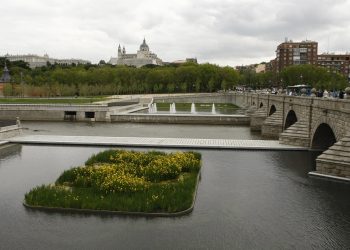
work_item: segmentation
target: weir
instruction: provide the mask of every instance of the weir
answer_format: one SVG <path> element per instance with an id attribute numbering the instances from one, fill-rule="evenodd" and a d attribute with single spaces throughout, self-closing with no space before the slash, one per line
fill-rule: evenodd
<path id="1" fill-rule="evenodd" d="M 306 148 L 279 144 L 278 141 L 266 140 L 244 140 L 222 139 L 211 139 L 189 138 L 160 138 L 138 137 L 116 137 L 94 136 L 67 136 L 45 135 L 30 135 L 26 136 L 21 136 L 8 139 L 8 141 L 12 143 L 31 144 L 69 145 L 110 146 L 144 147 L 186 148 L 201 149 L 223 149 L 260 150 L 292 150 L 303 151 L 308 149 Z"/>

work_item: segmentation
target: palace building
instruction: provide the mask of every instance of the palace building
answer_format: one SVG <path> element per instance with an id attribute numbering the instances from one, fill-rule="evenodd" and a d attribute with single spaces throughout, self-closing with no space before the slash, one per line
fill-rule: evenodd
<path id="1" fill-rule="evenodd" d="M 12 62 L 15 61 L 23 61 L 29 64 L 29 68 L 33 68 L 45 66 L 49 63 L 53 64 L 68 65 L 77 64 L 75 65 L 82 64 L 87 64 L 91 63 L 90 61 L 79 59 L 59 59 L 51 58 L 46 54 L 43 56 L 35 55 L 31 54 L 23 55 L 12 55 L 6 54 L 4 57 L 8 60 Z"/>
<path id="2" fill-rule="evenodd" d="M 142 66 L 151 64 L 152 65 L 163 65 L 163 63 L 161 59 L 157 57 L 157 55 L 153 53 L 149 50 L 149 47 L 144 39 L 142 44 L 140 45 L 140 49 L 138 50 L 136 54 L 127 54 L 124 46 L 122 50 L 120 44 L 118 47 L 118 55 L 117 59 L 112 57 L 109 62 L 109 63 L 113 65 L 125 65 L 138 67 L 142 67 Z"/>

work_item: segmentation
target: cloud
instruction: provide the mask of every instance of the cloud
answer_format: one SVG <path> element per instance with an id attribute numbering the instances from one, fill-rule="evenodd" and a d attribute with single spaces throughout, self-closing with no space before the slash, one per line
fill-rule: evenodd
<path id="1" fill-rule="evenodd" d="M 263 1 L 253 0 L 152 0 L 130 0 L 126 1 L 106 0 L 95 1 L 91 0 L 72 1 L 66 0 L 12 0 L 1 3 L 0 29 L 5 39 L 0 39 L 0 54 L 25 54 L 29 53 L 40 54 L 48 53 L 51 57 L 62 58 L 81 58 L 97 62 L 101 59 L 108 60 L 111 56 L 115 56 L 118 43 L 126 46 L 127 52 L 134 53 L 138 48 L 144 36 L 153 52 L 167 62 L 188 57 L 197 57 L 200 62 L 209 62 L 225 65 L 237 65 L 271 60 L 274 56 L 277 45 L 287 37 L 296 40 L 310 39 L 318 41 L 320 52 L 330 50 L 345 52 L 349 50 L 350 18 L 347 12 L 350 8 L 350 1 L 342 0 L 294 0 L 267 0 Z"/>

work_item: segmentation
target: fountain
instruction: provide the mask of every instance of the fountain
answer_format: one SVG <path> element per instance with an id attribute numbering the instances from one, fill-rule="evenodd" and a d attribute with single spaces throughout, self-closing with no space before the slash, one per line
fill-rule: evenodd
<path id="1" fill-rule="evenodd" d="M 194 114 L 196 113 L 196 108 L 194 103 L 192 101 L 191 108 L 191 113 Z"/>
<path id="2" fill-rule="evenodd" d="M 156 113 L 157 112 L 157 108 L 155 103 L 151 103 L 153 104 L 149 104 L 148 107 L 148 112 L 151 113 Z"/>
<path id="3" fill-rule="evenodd" d="M 213 102 L 212 107 L 212 112 L 210 113 L 215 114 L 216 114 L 215 104 Z"/>
<path id="4" fill-rule="evenodd" d="M 171 114 L 175 114 L 176 112 L 176 108 L 175 103 L 171 103 L 173 104 L 170 104 L 170 112 Z"/>

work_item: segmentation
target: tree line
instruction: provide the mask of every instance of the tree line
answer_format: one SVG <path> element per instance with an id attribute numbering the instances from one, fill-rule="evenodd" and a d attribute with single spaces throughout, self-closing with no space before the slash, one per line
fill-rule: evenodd
<path id="1" fill-rule="evenodd" d="M 149 65 L 139 68 L 127 66 L 115 66 L 107 64 L 67 65 L 49 64 L 45 66 L 32 69 L 23 61 L 13 62 L 7 61 L 7 65 L 10 70 L 12 83 L 5 84 L 3 91 L 5 96 L 86 96 L 122 94 L 171 93 L 204 92 L 215 92 L 221 90 L 231 90 L 238 86 L 249 87 L 253 89 L 292 85 L 301 83 L 311 85 L 317 88 L 342 88 L 346 86 L 347 82 L 345 78 L 338 74 L 330 73 L 325 69 L 310 65 L 292 66 L 287 68 L 277 76 L 271 72 L 257 73 L 251 69 L 247 69 L 238 71 L 229 66 L 221 67 L 217 65 L 188 63 L 177 65 L 157 66 Z M 0 61 L 0 67 L 3 68 L 5 60 L 3 57 Z"/>
<path id="2" fill-rule="evenodd" d="M 255 70 L 250 69 L 246 69 L 240 70 L 240 83 L 243 85 L 248 86 L 254 89 L 259 89 L 275 87 L 281 88 L 286 88 L 287 86 L 303 84 L 308 85 L 317 89 L 324 90 L 338 90 L 346 88 L 349 84 L 348 79 L 344 76 L 336 72 L 332 72 L 326 68 L 307 64 L 303 65 L 295 65 L 284 68 L 280 73 L 276 74 L 272 72 L 255 73 Z"/>

